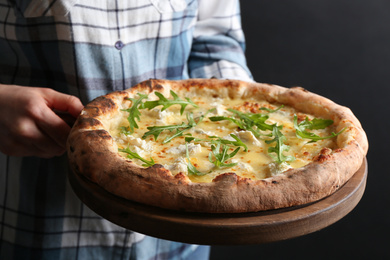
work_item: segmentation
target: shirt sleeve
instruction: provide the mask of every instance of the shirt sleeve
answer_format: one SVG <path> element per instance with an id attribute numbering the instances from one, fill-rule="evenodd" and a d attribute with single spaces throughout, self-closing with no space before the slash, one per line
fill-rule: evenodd
<path id="1" fill-rule="evenodd" d="M 245 48 L 245 40 L 241 25 L 241 20 L 239 0 L 200 0 L 198 18 L 194 31 L 193 43 L 188 65 L 190 78 L 209 78 L 214 77 L 219 78 L 236 79 L 252 81 L 252 76 L 247 66 L 244 52 Z"/>

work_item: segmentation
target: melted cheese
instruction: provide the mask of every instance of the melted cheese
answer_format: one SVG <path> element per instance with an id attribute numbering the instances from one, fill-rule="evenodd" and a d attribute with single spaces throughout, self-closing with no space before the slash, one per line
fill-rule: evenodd
<path id="1" fill-rule="evenodd" d="M 263 107 L 274 109 L 278 108 L 278 104 L 273 104 L 260 100 L 243 100 L 239 98 L 233 99 L 229 97 L 217 98 L 209 97 L 194 97 L 190 98 L 200 107 L 196 108 L 188 105 L 184 112 L 181 116 L 179 105 L 174 105 L 163 111 L 158 107 L 151 110 L 141 109 L 141 120 L 137 123 L 139 127 L 132 135 L 121 134 L 120 128 L 129 126 L 127 119 L 128 113 L 124 111 L 122 119 L 116 124 L 111 125 L 110 133 L 115 139 L 119 148 L 129 148 L 145 159 L 153 158 L 156 164 L 161 164 L 175 175 L 181 172 L 188 175 L 192 182 L 210 182 L 218 175 L 227 172 L 234 172 L 240 176 L 253 179 L 264 179 L 281 173 L 291 168 L 298 168 L 310 163 L 323 147 L 335 148 L 334 138 L 310 143 L 306 140 L 296 137 L 293 125 L 294 109 L 286 106 L 275 112 L 269 114 L 269 118 L 265 123 L 283 125 L 282 133 L 287 137 L 285 144 L 290 146 L 289 152 L 284 152 L 285 155 L 295 156 L 295 160 L 287 163 L 277 164 L 267 152 L 269 147 L 276 144 L 266 144 L 267 137 L 257 138 L 251 132 L 238 129 L 237 125 L 228 120 L 213 122 L 207 117 L 214 116 L 229 116 L 233 114 L 226 109 L 231 108 L 245 112 L 257 111 L 264 114 L 258 108 Z M 144 133 L 148 131 L 147 127 L 152 126 L 170 125 L 187 123 L 186 112 L 192 112 L 195 118 L 205 114 L 209 109 L 214 109 L 196 127 L 190 129 L 185 133 L 197 138 L 207 139 L 210 135 L 232 140 L 230 134 L 234 134 L 249 147 L 247 152 L 241 147 L 239 152 L 226 163 L 238 163 L 234 166 L 229 168 L 224 167 L 218 168 L 208 160 L 211 151 L 210 144 L 204 142 L 188 144 L 189 157 L 192 164 L 201 172 L 207 174 L 200 176 L 189 174 L 187 169 L 188 161 L 186 155 L 184 136 L 178 137 L 165 144 L 162 143 L 165 138 L 173 133 L 166 130 L 161 133 L 156 141 L 152 135 L 142 140 Z M 332 127 L 319 130 L 311 131 L 319 136 L 327 136 L 333 131 Z M 313 116 L 300 113 L 300 117 L 306 117 L 313 118 Z M 132 159 L 135 163 L 144 164 L 136 159 Z M 233 147 L 228 151 L 230 153 L 237 147 Z"/>

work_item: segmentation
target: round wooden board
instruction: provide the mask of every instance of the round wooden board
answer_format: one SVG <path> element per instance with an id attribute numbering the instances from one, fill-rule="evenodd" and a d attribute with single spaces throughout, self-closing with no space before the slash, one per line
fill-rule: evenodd
<path id="1" fill-rule="evenodd" d="M 159 238 L 195 244 L 216 245 L 227 245 L 258 244 L 283 240 L 300 236 L 322 229 L 334 223 L 344 217 L 357 205 L 364 193 L 368 171 L 366 159 L 362 166 L 346 184 L 332 195 L 317 202 L 302 206 L 254 213 L 236 214 L 209 214 L 174 211 L 149 206 L 129 201 L 113 195 L 79 175 L 73 173 L 69 173 L 69 180 L 75 192 L 84 203 L 99 215 L 112 222 L 127 229 Z"/>

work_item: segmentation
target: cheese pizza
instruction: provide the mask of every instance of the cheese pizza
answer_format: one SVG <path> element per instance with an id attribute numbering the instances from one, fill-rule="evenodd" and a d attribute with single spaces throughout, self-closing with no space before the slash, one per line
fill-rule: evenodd
<path id="1" fill-rule="evenodd" d="M 68 153 L 70 164 L 75 172 L 115 195 L 136 202 L 168 209 L 212 213 L 232 213 L 253 212 L 301 205 L 319 200 L 333 193 L 349 180 L 361 165 L 368 149 L 367 139 L 359 121 L 348 108 L 336 104 L 328 99 L 300 88 L 286 88 L 274 85 L 233 80 L 204 79 L 174 80 L 148 80 L 124 91 L 113 92 L 96 99 L 86 106 L 73 127 L 68 140 Z"/>

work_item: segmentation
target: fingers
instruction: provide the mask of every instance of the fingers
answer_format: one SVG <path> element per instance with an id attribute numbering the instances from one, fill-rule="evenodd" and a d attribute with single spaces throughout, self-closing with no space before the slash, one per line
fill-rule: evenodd
<path id="1" fill-rule="evenodd" d="M 37 156 L 47 158 L 63 154 L 65 151 L 66 141 L 71 127 L 60 117 L 63 116 L 69 117 L 71 122 L 75 119 L 83 108 L 81 101 L 76 97 L 57 92 L 53 90 L 45 88 L 37 88 L 3 85 L 0 84 L 0 113 L 7 116 L 0 117 L 0 150 L 6 154 L 16 156 Z M 55 111 L 59 112 L 62 116 L 57 115 Z"/>
<path id="2" fill-rule="evenodd" d="M 65 152 L 65 148 L 61 145 L 60 145 L 51 138 L 45 134 L 42 130 L 37 127 L 36 123 L 29 118 L 25 117 L 17 120 L 13 123 L 13 127 L 8 128 L 5 132 L 3 128 L 1 132 L 2 137 L 0 145 L 0 150 L 5 153 L 12 156 L 36 156 L 45 158 L 49 158 L 55 156 L 59 156 Z"/>
<path id="3" fill-rule="evenodd" d="M 68 137 L 70 130 L 68 123 L 71 117 L 76 118 L 80 113 L 83 108 L 81 101 L 77 98 L 73 96 L 68 95 L 47 89 L 43 94 L 46 101 L 47 106 L 37 107 L 34 113 L 36 117 L 36 121 L 39 128 L 54 141 L 61 147 L 65 149 L 67 137 Z M 61 117 L 67 117 L 67 121 L 66 121 Z M 53 110 L 59 111 L 57 113 Z"/>
<path id="4" fill-rule="evenodd" d="M 83 108 L 83 106 L 81 102 L 77 97 L 65 94 L 49 89 L 48 88 L 45 92 L 45 96 L 44 97 L 46 100 L 47 104 L 51 109 L 69 113 L 69 114 L 75 118 L 78 116 Z"/>
<path id="5" fill-rule="evenodd" d="M 39 130 L 41 130 L 44 135 L 50 138 L 59 146 L 65 149 L 66 143 L 67 138 L 71 129 L 69 125 L 52 110 L 45 106 L 43 109 L 35 114 L 36 118 L 35 119 L 36 124 Z"/>

